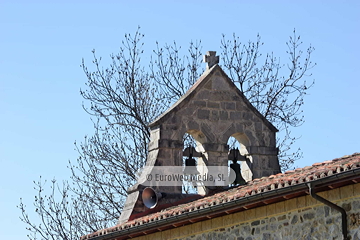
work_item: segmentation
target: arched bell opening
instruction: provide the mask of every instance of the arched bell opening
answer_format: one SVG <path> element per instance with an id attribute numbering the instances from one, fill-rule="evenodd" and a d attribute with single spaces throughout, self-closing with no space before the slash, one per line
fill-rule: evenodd
<path id="1" fill-rule="evenodd" d="M 230 173 L 234 174 L 236 176 L 232 178 L 236 180 L 230 185 L 234 186 L 246 184 L 246 182 L 252 180 L 252 173 L 251 169 L 252 159 L 247 150 L 247 146 L 249 146 L 249 139 L 243 134 L 237 133 L 230 136 L 227 143 L 229 147 L 228 158 L 228 164 Z M 234 171 L 230 171 L 231 168 Z"/>
<path id="2" fill-rule="evenodd" d="M 203 194 L 204 190 L 204 185 L 200 182 L 196 182 L 197 175 L 201 174 L 201 169 L 199 172 L 198 166 L 200 166 L 199 168 L 203 169 L 202 167 L 204 164 L 202 152 L 203 152 L 203 147 L 201 142 L 202 138 L 202 135 L 200 131 L 193 130 L 185 133 L 183 137 L 184 148 L 183 151 L 183 170 L 184 180 L 182 186 L 182 193 L 191 194 Z"/>

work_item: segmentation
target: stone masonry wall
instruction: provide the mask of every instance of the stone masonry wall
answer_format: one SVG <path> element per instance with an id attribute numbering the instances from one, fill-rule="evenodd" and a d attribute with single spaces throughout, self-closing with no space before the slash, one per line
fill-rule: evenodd
<path id="1" fill-rule="evenodd" d="M 173 165 L 178 166 L 182 165 L 183 138 L 185 133 L 191 134 L 197 142 L 197 150 L 203 154 L 203 160 L 210 166 L 228 166 L 228 150 L 227 142 L 231 136 L 235 137 L 241 145 L 240 149 L 241 155 L 249 155 L 249 161 L 242 165 L 242 172 L 243 178 L 247 181 L 265 176 L 279 173 L 280 169 L 277 156 L 276 139 L 275 134 L 277 130 L 252 107 L 236 87 L 224 74 L 220 68 L 216 68 L 199 83 L 188 96 L 184 97 L 162 117 L 157 120 L 151 131 L 151 141 L 149 145 L 149 152 L 159 149 L 159 153 L 156 156 L 156 165 L 167 166 Z"/>
<path id="2" fill-rule="evenodd" d="M 181 227 L 137 238 L 142 240 L 157 239 L 195 240 L 212 239 L 251 240 L 292 240 L 297 239 L 306 240 L 342 239 L 341 224 L 341 214 L 309 196 L 301 197 L 269 205 L 200 222 L 195 223 Z M 348 215 L 348 234 L 351 240 L 360 240 L 360 184 L 356 184 L 325 192 L 319 193 L 319 195 L 327 199 L 344 208 Z"/>

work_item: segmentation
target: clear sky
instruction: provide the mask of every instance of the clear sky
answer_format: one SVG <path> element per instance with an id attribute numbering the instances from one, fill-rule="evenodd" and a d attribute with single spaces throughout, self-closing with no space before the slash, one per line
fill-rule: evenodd
<path id="1" fill-rule="evenodd" d="M 20 1 L 0 0 L 0 161 L 1 165 L 0 184 L 0 239 L 26 239 L 25 225 L 19 220 L 20 211 L 16 207 L 21 196 L 31 212 L 34 197 L 33 180 L 38 180 L 40 175 L 49 181 L 54 177 L 60 181 L 68 178 L 67 160 L 76 160 L 73 142 L 82 140 L 85 135 L 94 133 L 89 116 L 81 109 L 82 99 L 78 92 L 84 85 L 86 78 L 80 67 L 82 57 L 90 65 L 92 60 L 91 50 L 96 49 L 98 55 L 105 58 L 118 50 L 125 33 L 134 33 L 139 25 L 145 36 L 145 51 L 150 54 L 157 40 L 161 45 L 175 41 L 186 49 L 190 40 L 202 40 L 204 53 L 209 50 L 220 51 L 221 34 L 230 35 L 235 32 L 243 41 L 254 40 L 258 32 L 265 43 L 264 52 L 274 51 L 275 55 L 285 58 L 286 42 L 295 27 L 305 45 L 311 44 L 316 48 L 312 60 L 318 64 L 313 70 L 313 76 L 307 80 L 316 79 L 316 84 L 305 99 L 304 113 L 306 122 L 293 132 L 302 137 L 296 144 L 304 151 L 304 157 L 294 165 L 301 167 L 360 151 L 359 140 L 360 130 L 359 123 L 360 29 L 360 1 L 211 1 L 66 1 Z"/>

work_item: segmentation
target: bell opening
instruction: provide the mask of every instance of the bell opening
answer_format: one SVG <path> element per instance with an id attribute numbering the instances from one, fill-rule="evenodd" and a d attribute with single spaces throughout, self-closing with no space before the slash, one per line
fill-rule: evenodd
<path id="1" fill-rule="evenodd" d="M 192 176 L 198 175 L 199 173 L 197 168 L 198 162 L 198 158 L 201 154 L 196 150 L 197 143 L 193 136 L 191 135 L 192 134 L 186 133 L 183 138 L 184 143 L 183 156 L 183 175 Z M 182 193 L 189 194 L 197 194 L 198 192 L 198 188 L 200 187 L 201 183 L 194 181 L 189 180 L 189 181 L 184 180 L 182 184 Z M 187 178 L 183 178 L 186 179 L 197 179 L 195 178 L 189 177 Z"/>
<path id="2" fill-rule="evenodd" d="M 234 179 L 233 183 L 229 185 L 231 186 L 237 186 L 246 184 L 246 182 L 242 175 L 241 168 L 242 162 L 246 161 L 247 160 L 245 156 L 241 154 L 239 149 L 243 148 L 240 143 L 236 138 L 232 137 L 230 137 L 228 141 L 229 150 L 228 155 L 228 163 L 230 179 Z"/>

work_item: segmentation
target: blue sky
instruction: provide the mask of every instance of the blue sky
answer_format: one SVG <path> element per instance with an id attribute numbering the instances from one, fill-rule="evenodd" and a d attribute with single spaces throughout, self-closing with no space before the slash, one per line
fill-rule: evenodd
<path id="1" fill-rule="evenodd" d="M 82 140 L 85 135 L 94 133 L 89 116 L 82 109 L 82 99 L 78 92 L 84 85 L 86 78 L 80 67 L 82 57 L 90 66 L 92 58 L 91 50 L 96 49 L 98 55 L 105 58 L 118 50 L 125 33 L 134 33 L 139 25 L 145 36 L 145 51 L 149 56 L 157 40 L 161 44 L 175 42 L 186 48 L 191 40 L 202 40 L 204 53 L 209 50 L 220 51 L 221 34 L 231 35 L 235 32 L 243 41 L 254 40 L 258 32 L 265 43 L 263 53 L 272 51 L 285 60 L 286 42 L 295 27 L 307 47 L 311 43 L 316 49 L 312 56 L 317 65 L 310 80 L 315 79 L 316 83 L 305 100 L 304 112 L 306 123 L 292 132 L 302 137 L 296 144 L 304 151 L 304 158 L 297 162 L 295 166 L 302 167 L 359 151 L 359 106 L 360 47 L 358 43 L 360 38 L 360 1 L 289 1 L 85 1 L 15 1 L 1 0 L 0 5 L 0 135 L 0 161 L 1 165 L 0 188 L 0 239 L 26 239 L 25 225 L 19 220 L 20 211 L 16 207 L 21 196 L 30 210 L 35 193 L 32 181 L 38 180 L 40 175 L 45 179 L 68 179 L 67 161 L 76 159 L 73 142 Z"/>

